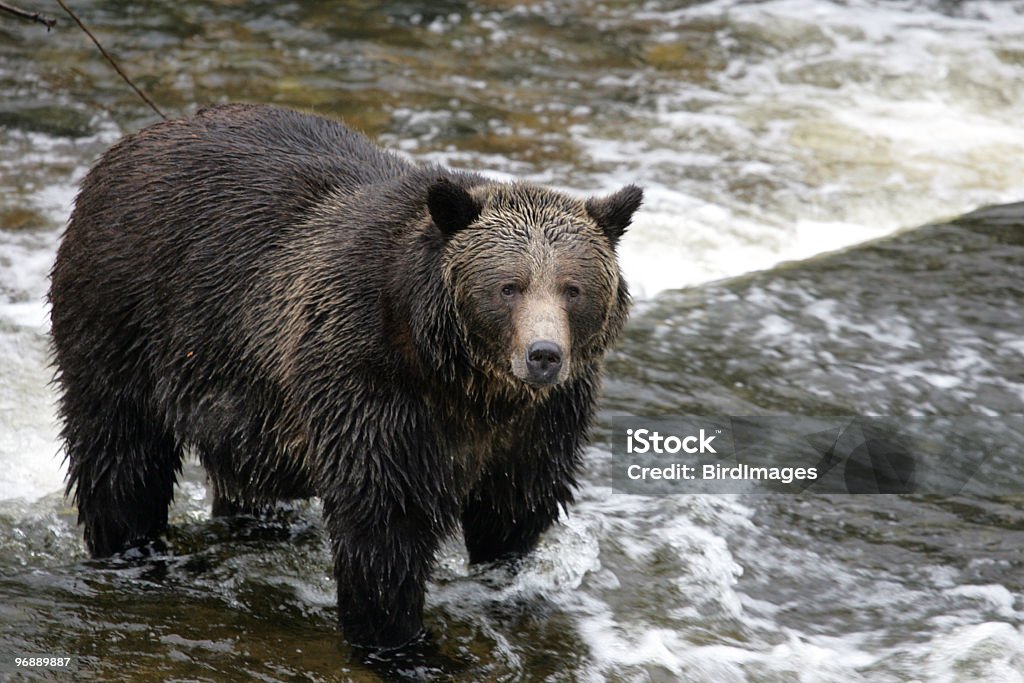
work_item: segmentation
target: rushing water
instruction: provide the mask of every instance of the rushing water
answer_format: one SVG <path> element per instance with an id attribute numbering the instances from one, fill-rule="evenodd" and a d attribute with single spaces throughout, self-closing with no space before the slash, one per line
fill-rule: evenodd
<path id="1" fill-rule="evenodd" d="M 828 0 L 585 2 L 124 3 L 81 0 L 73 4 L 135 79 L 171 114 L 190 112 L 203 103 L 234 100 L 278 102 L 340 117 L 411 157 L 533 179 L 584 194 L 638 182 L 649 198 L 622 247 L 623 266 L 640 300 L 622 345 L 611 357 L 605 396 L 579 504 L 516 575 L 468 569 L 457 542 L 445 547 L 429 591 L 427 617 L 436 645 L 399 661 L 376 661 L 351 651 L 336 635 L 329 558 L 315 503 L 286 510 L 276 520 L 211 520 L 202 470 L 188 463 L 178 491 L 165 555 L 89 561 L 62 488 L 47 348 L 46 275 L 77 184 L 95 158 L 119 136 L 155 120 L 67 20 L 53 33 L 0 15 L 0 653 L 76 654 L 80 680 L 330 680 L 421 673 L 460 680 L 925 681 L 1024 681 L 1024 488 L 1002 496 L 694 495 L 640 496 L 612 491 L 607 436 L 613 415 L 731 414 L 1020 416 L 1024 404 L 1024 207 L 1013 206 L 943 223 L 978 206 L 1024 200 L 1024 1 Z M 1012 453 L 998 461 L 1014 482 L 1024 481 L 1024 464 Z M 847 246 L 846 251 L 781 265 Z"/>

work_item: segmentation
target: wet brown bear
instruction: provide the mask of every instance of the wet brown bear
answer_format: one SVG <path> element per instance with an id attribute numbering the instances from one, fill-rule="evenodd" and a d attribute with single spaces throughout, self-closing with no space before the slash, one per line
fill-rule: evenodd
<path id="1" fill-rule="evenodd" d="M 594 408 L 602 357 L 624 324 L 629 297 L 616 262 L 615 246 L 641 201 L 641 191 L 632 185 L 607 198 L 582 201 L 535 185 L 498 183 L 474 174 L 410 164 L 334 121 L 270 106 L 232 105 L 204 109 L 194 117 L 157 124 L 125 139 L 109 150 L 85 178 L 51 275 L 52 329 L 70 481 L 90 552 L 104 556 L 162 534 L 183 452 L 193 448 L 211 477 L 215 515 L 256 508 L 280 499 L 319 496 L 333 546 L 340 621 L 348 640 L 379 647 L 403 644 L 420 633 L 425 584 L 438 543 L 461 524 L 472 563 L 518 556 L 530 550 L 573 496 L 583 443 Z"/>

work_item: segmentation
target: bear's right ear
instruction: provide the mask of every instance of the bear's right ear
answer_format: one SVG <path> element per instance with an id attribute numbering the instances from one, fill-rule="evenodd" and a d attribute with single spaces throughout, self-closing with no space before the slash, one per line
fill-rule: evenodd
<path id="1" fill-rule="evenodd" d="M 585 206 L 588 213 L 602 230 L 614 248 L 632 220 L 633 215 L 643 201 L 643 191 L 638 187 L 632 184 L 626 186 L 617 192 L 607 197 L 601 198 L 592 198 L 586 201 Z"/>
<path id="2" fill-rule="evenodd" d="M 442 177 L 437 179 L 428 189 L 427 196 L 427 206 L 432 220 L 442 233 L 447 237 L 451 237 L 457 232 L 467 227 L 478 218 L 481 212 L 481 208 L 467 190 Z"/>

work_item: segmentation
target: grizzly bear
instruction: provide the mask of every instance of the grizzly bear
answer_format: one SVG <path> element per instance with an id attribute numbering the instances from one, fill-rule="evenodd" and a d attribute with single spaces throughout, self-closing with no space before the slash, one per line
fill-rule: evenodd
<path id="1" fill-rule="evenodd" d="M 89 551 L 104 557 L 161 535 L 184 453 L 195 452 L 209 476 L 215 516 L 257 510 L 282 500 L 319 496 L 333 551 L 340 624 L 348 641 L 374 647 L 400 646 L 421 633 L 425 585 L 438 544 L 460 526 L 473 564 L 518 557 L 531 550 L 573 497 L 605 352 L 623 327 L 630 298 L 617 263 L 616 246 L 641 202 L 642 192 L 632 184 L 609 196 L 585 201 L 532 184 L 497 182 L 472 173 L 409 163 L 335 121 L 274 106 L 228 105 L 204 109 L 192 117 L 162 122 L 126 137 L 105 153 L 84 180 L 51 273 L 52 337 L 68 475 Z"/>

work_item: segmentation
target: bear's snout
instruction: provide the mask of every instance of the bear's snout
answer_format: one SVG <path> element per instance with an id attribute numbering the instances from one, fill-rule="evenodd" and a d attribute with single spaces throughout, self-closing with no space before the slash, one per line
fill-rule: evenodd
<path id="1" fill-rule="evenodd" d="M 555 385 L 566 380 L 570 370 L 572 349 L 567 312 L 561 302 L 554 296 L 547 293 L 543 287 L 537 287 L 534 292 L 530 292 L 518 303 L 516 315 L 514 319 L 515 335 L 512 340 L 511 368 L 514 376 L 526 384 L 536 387 L 545 387 Z"/>
<path id="2" fill-rule="evenodd" d="M 562 365 L 563 352 L 561 348 L 557 343 L 546 340 L 532 342 L 527 351 L 527 359 L 526 363 L 529 381 L 539 384 L 551 384 L 557 382 Z"/>

